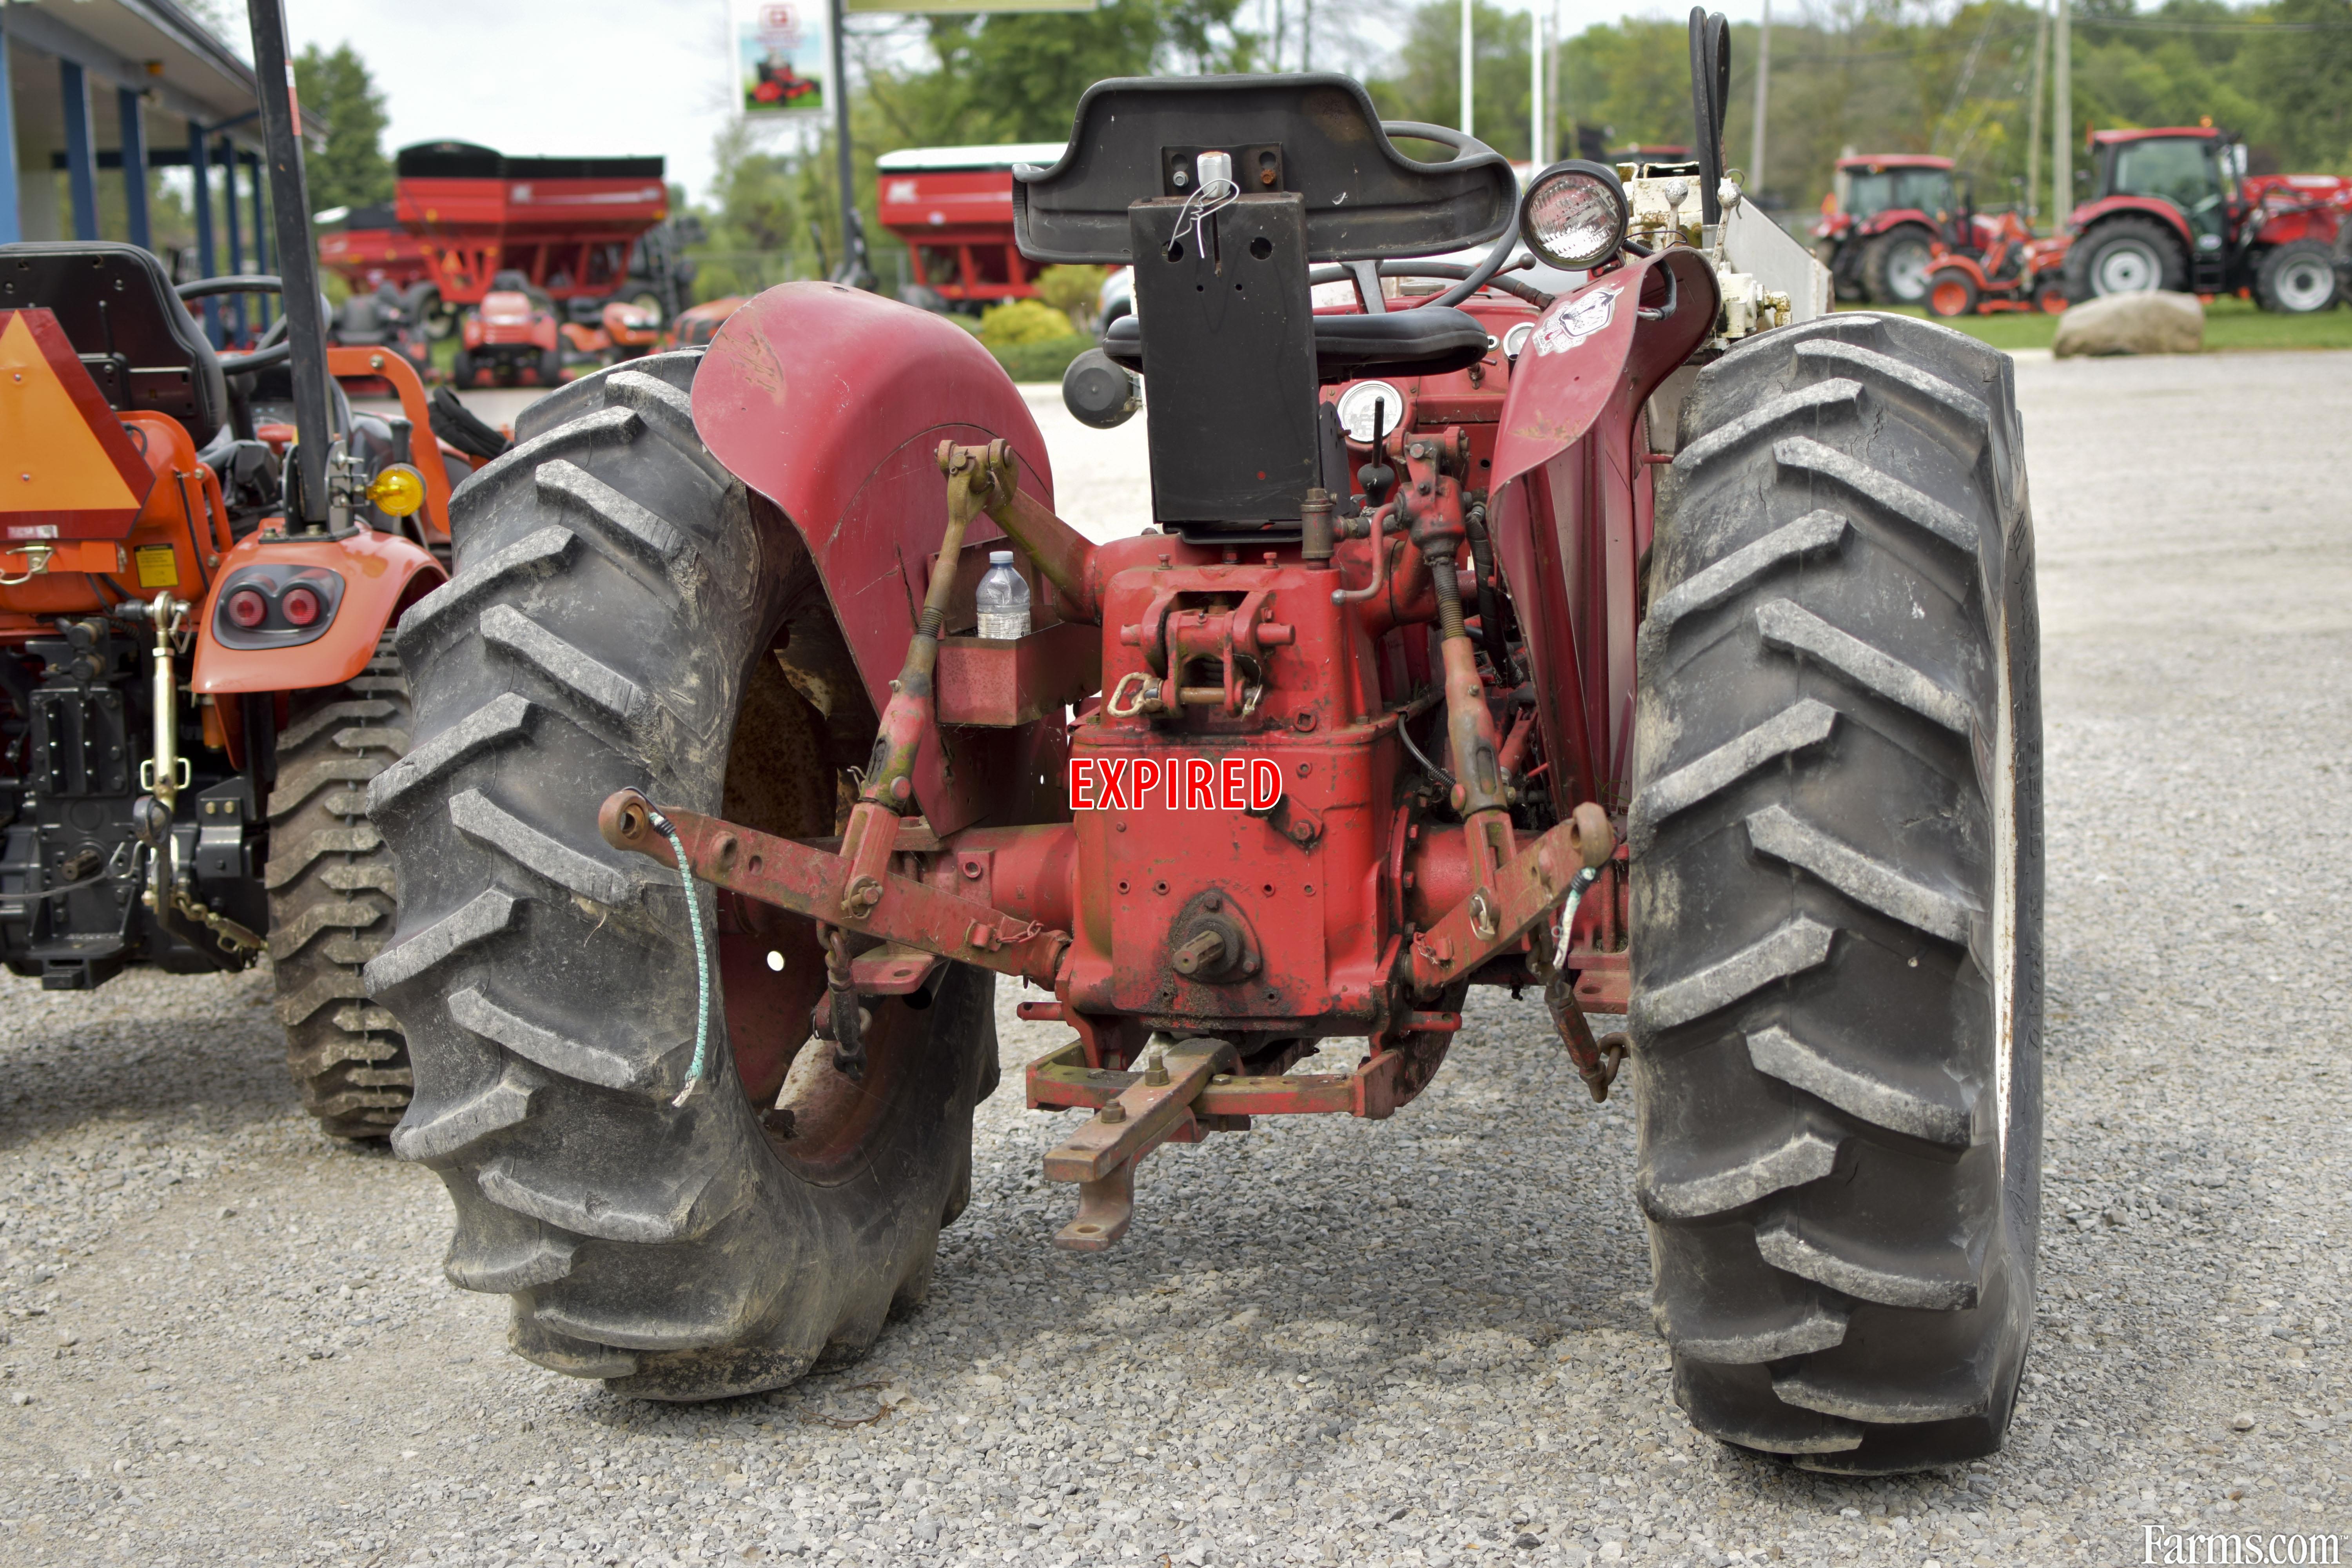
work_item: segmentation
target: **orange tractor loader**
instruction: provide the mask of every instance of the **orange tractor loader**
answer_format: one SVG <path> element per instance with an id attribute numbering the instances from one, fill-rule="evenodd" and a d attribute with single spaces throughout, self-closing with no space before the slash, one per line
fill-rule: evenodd
<path id="1" fill-rule="evenodd" d="M 401 611 L 446 579 L 448 477 L 437 455 L 415 464 L 413 443 L 432 440 L 425 392 L 409 363 L 387 348 L 329 348 L 290 102 L 263 95 L 284 277 L 203 279 L 175 291 L 154 255 L 130 244 L 83 242 L 0 246 L 0 445 L 13 482 L 0 488 L 0 963 L 47 990 L 89 990 L 134 964 L 184 973 L 237 972 L 269 957 L 294 1076 L 324 1129 L 341 1137 L 383 1136 L 405 1110 L 411 1077 L 401 1027 L 365 996 L 360 969 L 392 930 L 396 885 L 390 852 L 362 813 L 365 784 L 404 752 L 410 727 L 407 687 L 387 634 Z M 251 353 L 216 353 L 191 310 L 194 297 L 236 291 L 279 293 L 286 314 Z M 252 7 L 255 58 L 265 83 L 284 73 L 284 24 L 277 0 Z M 339 383 L 393 388 L 400 416 L 354 413 Z"/>

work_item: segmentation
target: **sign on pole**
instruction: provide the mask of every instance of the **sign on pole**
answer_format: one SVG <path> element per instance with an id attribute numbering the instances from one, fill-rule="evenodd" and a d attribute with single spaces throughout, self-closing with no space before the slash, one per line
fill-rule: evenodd
<path id="1" fill-rule="evenodd" d="M 828 7 L 825 0 L 756 0 L 738 9 L 737 61 L 741 109 L 745 114 L 764 116 L 822 111 L 832 107 L 828 93 L 832 72 L 828 49 Z"/>

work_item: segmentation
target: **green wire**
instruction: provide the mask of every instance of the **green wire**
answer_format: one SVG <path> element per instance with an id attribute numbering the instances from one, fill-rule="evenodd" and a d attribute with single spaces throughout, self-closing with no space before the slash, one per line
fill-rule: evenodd
<path id="1" fill-rule="evenodd" d="M 671 1102 L 674 1108 L 682 1107 L 700 1081 L 705 1072 L 709 1015 L 709 965 L 693 877 L 682 842 L 670 820 L 648 804 L 646 809 L 649 822 L 667 837 L 673 849 L 688 908 L 688 922 L 696 956 L 698 1006 L 694 1055 L 681 1092 Z"/>

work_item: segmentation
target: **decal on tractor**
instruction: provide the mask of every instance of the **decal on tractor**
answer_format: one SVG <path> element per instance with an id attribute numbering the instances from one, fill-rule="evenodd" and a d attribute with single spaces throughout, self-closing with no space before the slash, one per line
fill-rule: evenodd
<path id="1" fill-rule="evenodd" d="M 1538 356 L 1565 352 L 1580 346 L 1584 342 L 1605 329 L 1612 320 L 1622 287 L 1603 287 L 1571 300 L 1565 310 L 1537 325 L 1533 339 Z"/>

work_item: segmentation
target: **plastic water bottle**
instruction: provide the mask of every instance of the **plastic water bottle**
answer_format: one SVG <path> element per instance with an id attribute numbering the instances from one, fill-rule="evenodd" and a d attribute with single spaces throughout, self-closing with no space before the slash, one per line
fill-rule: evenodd
<path id="1" fill-rule="evenodd" d="M 1027 636 L 1031 629 L 1031 597 L 1028 584 L 1013 568 L 1013 554 L 1009 551 L 992 551 L 989 568 L 976 589 L 978 636 L 986 639 L 1014 640 Z"/>

